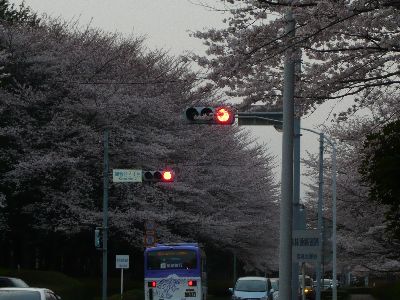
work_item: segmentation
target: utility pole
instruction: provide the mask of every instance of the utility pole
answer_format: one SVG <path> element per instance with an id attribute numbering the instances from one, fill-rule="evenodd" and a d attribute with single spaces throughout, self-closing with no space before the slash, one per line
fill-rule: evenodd
<path id="1" fill-rule="evenodd" d="M 109 171 L 109 159 L 108 155 L 109 141 L 109 130 L 107 127 L 104 132 L 104 162 L 103 185 L 103 250 L 103 258 L 102 262 L 103 266 L 102 279 L 102 300 L 107 300 L 107 268 L 108 264 L 107 255 L 107 249 L 108 227 L 108 201 L 109 179 L 108 175 Z"/>
<path id="2" fill-rule="evenodd" d="M 336 201 L 336 146 L 334 142 L 331 142 L 332 148 L 333 148 L 332 157 L 332 205 L 333 215 L 332 217 L 333 221 L 332 228 L 333 226 L 332 239 L 333 254 L 332 269 L 332 286 L 333 284 L 332 291 L 332 300 L 337 300 L 337 268 L 336 261 L 337 255 L 336 250 L 337 252 L 336 227 L 336 217 L 337 212 Z"/>
<path id="3" fill-rule="evenodd" d="M 292 220 L 293 212 L 292 208 L 293 194 L 293 147 L 294 125 L 294 100 L 295 62 L 293 57 L 294 51 L 293 47 L 289 47 L 286 53 L 284 68 L 283 110 L 283 129 L 282 152 L 282 174 L 281 191 L 280 214 L 280 246 L 279 269 L 279 281 L 280 285 L 279 296 L 281 300 L 291 300 L 292 262 Z M 291 7 L 289 7 L 286 16 L 286 31 L 288 38 L 293 38 L 295 35 L 295 22 L 293 16 Z M 293 2 L 289 0 L 288 5 Z"/>
<path id="4" fill-rule="evenodd" d="M 305 229 L 305 224 L 302 224 L 304 220 L 300 215 L 300 143 L 301 139 L 300 126 L 300 118 L 296 116 L 294 120 L 294 135 L 293 166 L 293 203 L 292 207 L 293 211 L 293 223 L 292 230 Z M 295 261 L 292 261 L 292 281 L 291 285 L 292 291 L 292 300 L 298 300 L 299 280 L 299 263 Z"/>
<path id="5" fill-rule="evenodd" d="M 318 204 L 318 227 L 320 239 L 319 250 L 320 255 L 317 262 L 316 275 L 316 285 L 317 283 L 316 292 L 316 300 L 321 300 L 321 264 L 323 245 L 323 220 L 322 216 L 323 198 L 323 163 L 324 141 L 324 134 L 320 132 L 319 149 L 319 181 Z"/>

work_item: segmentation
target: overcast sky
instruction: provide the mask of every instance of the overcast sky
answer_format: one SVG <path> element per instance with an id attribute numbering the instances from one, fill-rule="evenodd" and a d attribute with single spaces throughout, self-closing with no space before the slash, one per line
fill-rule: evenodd
<path id="1" fill-rule="evenodd" d="M 126 35 L 132 34 L 139 35 L 144 35 L 148 38 L 146 44 L 152 48 L 163 48 L 170 51 L 173 54 L 180 54 L 186 50 L 198 50 L 205 51 L 200 40 L 189 37 L 188 32 L 213 27 L 221 27 L 223 17 L 223 13 L 210 10 L 198 5 L 192 4 L 199 0 L 151 0 L 25 0 L 25 3 L 40 14 L 45 13 L 52 17 L 61 17 L 66 20 L 74 20 L 78 19 L 83 26 L 89 23 L 104 30 L 114 32 L 120 32 Z M 23 0 L 11 0 L 10 2 L 20 4 Z"/>
<path id="2" fill-rule="evenodd" d="M 193 4 L 201 0 L 65 0 L 25 0 L 24 2 L 40 15 L 44 13 L 52 17 L 59 17 L 65 20 L 78 20 L 83 27 L 88 24 L 112 32 L 119 32 L 125 35 L 135 35 L 146 36 L 146 45 L 150 48 L 162 48 L 174 55 L 178 55 L 190 50 L 203 55 L 205 49 L 200 40 L 190 37 L 188 32 L 210 28 L 220 28 L 225 25 L 221 22 L 227 15 L 221 12 L 213 11 L 199 5 Z M 252 126 L 251 130 L 260 141 L 268 144 L 273 155 L 276 155 L 276 169 L 277 177 L 280 181 L 281 149 L 281 133 L 276 132 L 272 127 L 258 126 Z M 315 113 L 301 121 L 303 127 L 314 129 L 321 123 L 328 122 L 332 104 L 326 104 Z M 302 155 L 304 156 L 306 150 L 316 153 L 318 152 L 318 136 L 308 133 L 303 133 L 302 142 Z M 11 0 L 10 2 L 19 5 L 23 0 Z M 218 1 L 203 0 L 201 2 L 216 3 Z M 304 188 L 301 193 L 304 194 Z"/>

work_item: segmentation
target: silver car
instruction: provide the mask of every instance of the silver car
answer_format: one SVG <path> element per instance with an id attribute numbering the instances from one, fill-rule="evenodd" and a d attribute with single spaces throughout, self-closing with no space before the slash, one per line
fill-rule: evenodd
<path id="1" fill-rule="evenodd" d="M 268 278 L 262 277 L 250 276 L 248 277 L 242 277 L 238 279 L 236 283 L 234 288 L 229 289 L 232 294 L 232 300 L 242 300 L 246 299 L 263 300 L 273 300 L 273 291 L 272 287 L 271 282 Z"/>
<path id="2" fill-rule="evenodd" d="M 24 288 L 29 287 L 24 281 L 19 278 L 12 277 L 8 277 L 0 276 L 0 288 L 7 287 L 17 287 Z"/>
<path id="3" fill-rule="evenodd" d="M 48 289 L 44 288 L 0 288 L 0 300 L 61 300 L 61 298 L 52 291 Z"/>

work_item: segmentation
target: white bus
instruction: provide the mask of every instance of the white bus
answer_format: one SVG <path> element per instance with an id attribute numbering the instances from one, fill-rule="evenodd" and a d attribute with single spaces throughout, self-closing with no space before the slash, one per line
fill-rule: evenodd
<path id="1" fill-rule="evenodd" d="M 206 300 L 207 291 L 206 270 L 206 260 L 204 252 L 196 243 L 181 243 L 177 244 L 158 244 L 154 247 L 146 248 L 144 255 L 145 276 L 144 281 L 145 300 Z"/>

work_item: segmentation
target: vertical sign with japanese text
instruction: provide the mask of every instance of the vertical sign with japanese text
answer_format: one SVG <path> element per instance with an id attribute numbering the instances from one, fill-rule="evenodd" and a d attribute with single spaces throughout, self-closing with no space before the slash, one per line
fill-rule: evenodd
<path id="1" fill-rule="evenodd" d="M 292 260 L 296 262 L 315 262 L 319 261 L 320 257 L 320 234 L 318 230 L 294 230 L 292 236 Z"/>

